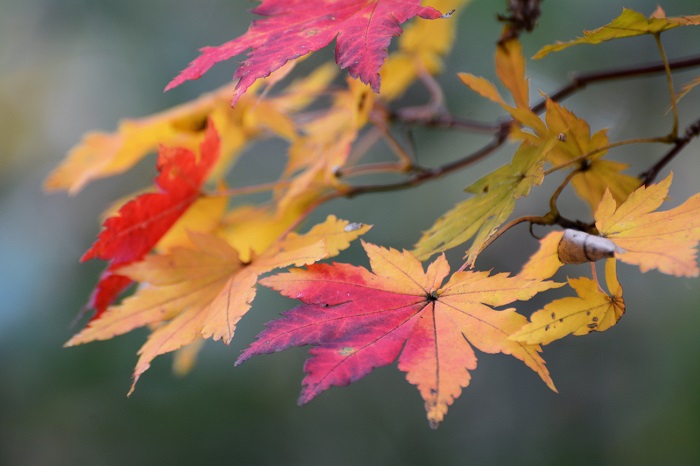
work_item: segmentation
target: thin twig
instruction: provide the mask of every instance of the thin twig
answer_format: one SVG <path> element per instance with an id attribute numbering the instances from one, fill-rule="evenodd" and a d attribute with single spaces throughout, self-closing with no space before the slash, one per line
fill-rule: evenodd
<path id="1" fill-rule="evenodd" d="M 651 167 L 639 175 L 643 185 L 648 185 L 653 182 L 663 168 L 683 149 L 696 137 L 700 134 L 700 118 L 699 118 L 686 128 L 684 136 L 678 139 L 672 148 L 658 161 Z"/>
<path id="2" fill-rule="evenodd" d="M 674 90 L 673 79 L 666 54 L 661 40 L 660 33 L 653 34 L 663 62 L 669 90 L 673 116 L 673 125 L 669 136 L 674 139 L 678 137 L 678 112 L 677 108 L 676 95 Z"/>
<path id="3" fill-rule="evenodd" d="M 393 121 L 399 123 L 433 128 L 456 129 L 477 133 L 482 133 L 491 134 L 499 132 L 502 124 L 491 124 L 473 120 L 461 118 L 447 113 L 429 116 L 419 115 L 402 115 L 401 109 L 394 111 L 390 111 L 388 115 L 389 121 Z"/>
<path id="4" fill-rule="evenodd" d="M 596 149 L 549 169 L 544 172 L 545 176 L 557 171 L 580 163 L 601 152 L 626 145 L 648 143 L 665 143 L 667 144 L 671 142 L 667 136 L 661 136 L 663 137 L 645 138 L 637 138 L 619 141 L 607 145 Z"/>
<path id="5" fill-rule="evenodd" d="M 531 224 L 546 225 L 551 225 L 555 223 L 553 217 L 547 215 L 545 216 L 525 216 L 514 219 L 503 226 L 484 242 L 479 251 L 481 253 L 497 239 L 507 231 L 513 227 L 521 223 L 527 222 Z M 464 271 L 468 266 L 470 262 L 466 261 L 460 268 L 458 271 Z"/>
<path id="6" fill-rule="evenodd" d="M 387 115 L 388 121 L 428 127 L 456 128 L 468 131 L 494 134 L 494 138 L 478 150 L 450 163 L 431 169 L 418 166 L 412 167 L 417 171 L 404 181 L 384 184 L 347 186 L 326 198 L 346 197 L 350 198 L 363 194 L 402 190 L 433 180 L 476 163 L 493 153 L 504 144 L 514 122 L 511 118 L 496 124 L 489 124 L 463 119 L 447 114 L 436 115 L 428 118 L 403 118 L 398 111 L 388 111 Z M 605 81 L 636 77 L 665 72 L 666 66 L 663 62 L 574 75 L 569 84 L 561 88 L 549 97 L 552 101 L 560 101 L 591 84 Z M 662 168 L 695 137 L 700 133 L 700 119 L 687 129 L 686 136 L 676 141 L 673 149 L 663 158 L 639 177 L 646 183 L 651 182 Z M 677 70 L 700 66 L 700 55 L 669 61 L 667 66 L 672 70 Z M 569 220 L 559 216 L 555 223 L 565 228 L 590 229 L 590 225 L 582 222 Z M 545 110 L 546 99 L 530 108 L 533 112 L 540 113 Z M 648 142 L 662 142 L 655 137 Z M 622 145 L 628 143 L 624 141 L 610 145 Z"/>
<path id="7" fill-rule="evenodd" d="M 507 139 L 508 131 L 502 131 L 490 142 L 478 150 L 465 157 L 439 167 L 431 169 L 415 166 L 412 169 L 418 171 L 406 180 L 395 183 L 369 185 L 353 186 L 349 187 L 343 191 L 342 195 L 346 197 L 353 197 L 362 194 L 377 192 L 395 191 L 415 186 L 427 181 L 439 178 L 452 172 L 459 170 L 476 162 L 488 156 L 504 144 Z"/>
<path id="8" fill-rule="evenodd" d="M 666 65 L 662 62 L 652 64 L 640 65 L 629 67 L 578 74 L 574 74 L 571 79 L 569 84 L 561 88 L 549 97 L 551 100 L 560 101 L 566 98 L 590 84 L 607 81 L 633 77 L 640 77 L 645 75 L 661 73 L 666 71 Z M 678 70 L 700 66 L 700 55 L 668 61 L 668 65 L 671 70 Z M 532 112 L 539 113 L 545 110 L 546 100 L 544 100 L 531 108 Z"/>

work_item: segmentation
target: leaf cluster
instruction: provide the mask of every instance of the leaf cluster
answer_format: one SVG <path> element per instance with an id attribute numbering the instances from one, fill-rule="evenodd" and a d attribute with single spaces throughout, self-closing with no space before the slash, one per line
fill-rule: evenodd
<path id="1" fill-rule="evenodd" d="M 666 58 L 660 35 L 673 28 L 700 24 L 700 16 L 667 17 L 660 8 L 649 17 L 627 9 L 609 24 L 569 42 L 545 46 L 533 57 L 540 58 L 575 45 L 651 35 L 661 55 L 655 70 L 667 76 L 673 120 L 668 135 L 610 142 L 606 129 L 592 131 L 589 123 L 559 102 L 576 84 L 534 104 L 519 35 L 533 28 L 540 9 L 512 10 L 503 33 L 495 46 L 495 66 L 500 85 L 466 72 L 458 75 L 465 87 L 501 107 L 506 119 L 494 124 L 474 122 L 448 114 L 441 89 L 434 78 L 453 44 L 457 17 L 468 14 L 464 0 L 338 0 L 265 0 L 252 11 L 259 17 L 245 34 L 219 46 L 206 48 L 165 89 L 199 77 L 216 63 L 247 53 L 235 73 L 236 82 L 169 110 L 143 118 L 124 120 L 115 132 L 89 132 L 45 182 L 46 189 L 77 193 L 89 182 L 123 173 L 156 150 L 158 175 L 150 188 L 135 194 L 110 213 L 95 243 L 81 258 L 108 262 L 88 305 L 95 311 L 87 326 L 68 341 L 67 346 L 108 339 L 145 326 L 151 333 L 139 352 L 131 390 L 157 356 L 175 351 L 177 370 L 187 371 L 204 339 L 232 342 L 238 322 L 251 310 L 258 284 L 272 289 L 301 303 L 270 324 L 235 362 L 296 346 L 311 345 L 300 402 L 304 404 L 329 387 L 346 385 L 393 361 L 423 397 L 430 426 L 437 427 L 476 369 L 477 351 L 512 355 L 532 369 L 554 391 L 554 384 L 541 356 L 542 346 L 564 337 L 606 331 L 620 320 L 626 308 L 616 270 L 618 261 L 675 276 L 696 277 L 699 273 L 696 258 L 700 232 L 700 193 L 671 210 L 658 211 L 670 189 L 672 174 L 655 184 L 656 176 L 700 131 L 698 122 L 679 135 L 678 103 L 698 82 L 697 78 L 676 95 L 672 77 L 677 63 Z M 332 216 L 308 229 L 303 223 L 310 213 L 333 199 L 408 188 L 469 167 L 507 143 L 515 145 L 511 161 L 466 187 L 465 199 L 440 216 L 408 252 L 362 242 L 372 268 L 319 262 L 337 255 L 371 227 Z M 492 133 L 494 139 L 478 151 L 439 167 L 422 167 L 394 134 L 398 125 L 444 126 L 455 130 Z M 474 268 L 481 252 L 520 222 L 553 228 L 519 272 L 483 272 Z M 246 148 L 268 137 L 286 141 L 286 165 L 264 184 L 229 186 L 226 181 Z M 616 147 L 644 143 L 665 143 L 672 147 L 663 158 L 636 177 L 625 172 L 628 166 L 609 157 Z M 510 219 L 518 201 L 538 189 L 548 175 L 560 178 L 544 214 Z M 288 81 L 296 61 L 335 41 L 336 64 L 351 76 L 340 81 L 334 64 L 321 65 L 307 76 Z M 605 291 L 592 264 L 592 277 L 571 277 L 566 284 L 549 280 L 565 264 L 590 262 L 605 259 Z M 593 221 L 573 220 L 559 211 L 557 199 L 569 187 L 588 207 Z M 540 293 L 567 285 L 575 295 L 554 300 L 528 317 L 521 305 Z M 425 85 L 431 99 L 422 107 L 402 107 L 396 101 L 413 85 Z M 392 149 L 392 159 L 381 163 L 366 161 L 366 153 L 380 140 Z M 443 252 L 462 247 L 465 263 L 453 273 Z M 590 81 L 651 72 L 647 67 L 590 76 Z M 368 174 L 391 173 L 402 180 L 383 184 L 363 184 Z M 263 202 L 246 201 L 251 193 L 268 193 Z M 393 36 L 400 36 L 395 51 L 386 51 Z"/>

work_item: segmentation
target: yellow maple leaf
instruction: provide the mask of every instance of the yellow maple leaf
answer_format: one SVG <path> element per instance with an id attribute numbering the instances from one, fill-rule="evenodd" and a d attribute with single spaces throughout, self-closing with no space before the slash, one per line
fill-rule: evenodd
<path id="1" fill-rule="evenodd" d="M 208 115 L 212 118 L 219 131 L 222 145 L 222 154 L 239 151 L 245 143 L 245 135 L 242 130 L 234 131 L 232 122 L 240 119 L 240 115 L 231 113 L 228 103 L 232 90 L 232 86 L 225 86 L 217 91 L 203 95 L 196 100 L 144 118 L 123 120 L 115 133 L 92 132 L 85 135 L 80 143 L 71 149 L 66 159 L 49 175 L 44 184 L 46 190 L 67 190 L 73 195 L 93 180 L 118 174 L 127 171 L 148 154 L 154 152 L 160 145 L 175 146 L 195 150 L 200 144 Z"/>
<path id="2" fill-rule="evenodd" d="M 625 312 L 625 306 L 622 296 L 622 289 L 616 276 L 616 259 L 608 259 L 606 266 L 606 280 L 609 293 L 603 292 L 596 281 L 584 277 L 569 279 L 569 284 L 576 292 L 579 297 L 569 297 L 556 300 L 531 315 L 530 322 L 511 335 L 510 339 L 528 344 L 540 344 L 545 345 L 571 334 L 581 336 L 594 331 L 603 332 L 616 324 Z"/>
<path id="3" fill-rule="evenodd" d="M 244 266 L 236 251 L 225 241 L 212 235 L 200 233 L 191 233 L 191 240 L 194 247 L 177 247 L 168 253 L 148 256 L 143 261 L 121 268 L 120 273 L 136 281 L 149 284 L 117 306 L 112 306 L 98 319 L 91 321 L 86 328 L 70 339 L 66 345 L 71 346 L 97 340 L 105 340 L 143 326 L 170 320 L 189 307 L 199 308 L 213 299 L 227 280 Z"/>
<path id="4" fill-rule="evenodd" d="M 120 268 L 119 273 L 143 284 L 141 289 L 118 305 L 110 307 L 100 318 L 90 322 L 88 326 L 68 341 L 66 347 L 97 340 L 108 339 L 146 325 L 156 326 L 139 352 L 140 356 L 133 374 L 134 385 L 156 356 L 180 349 L 202 338 L 222 339 L 227 345 L 233 337 L 236 325 L 242 316 L 247 312 L 256 293 L 255 286 L 260 275 L 280 267 L 306 265 L 331 256 L 348 247 L 350 242 L 368 230 L 369 226 L 350 223 L 330 215 L 325 222 L 314 227 L 305 235 L 291 233 L 271 245 L 259 255 L 253 255 L 246 263 L 241 260 L 237 251 L 226 241 L 209 234 L 191 233 L 192 247 L 174 247 L 169 253 L 149 256 L 143 261 Z"/>
<path id="5" fill-rule="evenodd" d="M 545 279 L 550 277 L 565 263 L 593 262 L 605 258 L 614 257 L 623 262 L 639 266 L 642 272 L 654 269 L 666 274 L 677 276 L 698 276 L 699 270 L 696 261 L 698 244 L 700 240 L 700 194 L 696 194 L 677 207 L 666 211 L 654 212 L 666 198 L 672 179 L 671 175 L 657 184 L 639 188 L 630 195 L 627 200 L 618 206 L 609 190 L 605 194 L 595 214 L 596 226 L 600 236 L 573 230 L 551 233 L 541 240 L 539 249 L 524 266 L 521 275 L 531 279 Z"/>
<path id="6" fill-rule="evenodd" d="M 518 40 L 510 40 L 498 46 L 495 58 L 497 75 L 503 84 L 510 92 L 518 108 L 529 108 L 529 83 L 525 75 L 526 67 L 521 45 Z"/>
<path id="7" fill-rule="evenodd" d="M 188 210 L 184 213 L 158 242 L 155 247 L 157 251 L 167 251 L 178 246 L 182 246 L 191 245 L 189 231 L 206 232 L 211 232 L 218 228 L 225 214 L 228 203 L 228 199 L 223 196 L 202 196 L 191 205 Z"/>
<path id="8" fill-rule="evenodd" d="M 157 150 L 160 145 L 180 147 L 195 151 L 202 140 L 207 119 L 211 118 L 220 133 L 221 155 L 211 174 L 217 178 L 229 167 L 239 153 L 251 139 L 259 137 L 270 131 L 279 136 L 289 139 L 296 137 L 297 129 L 289 114 L 308 105 L 321 89 L 326 87 L 335 75 L 327 65 L 318 69 L 302 82 L 293 83 L 280 98 L 264 99 L 250 92 L 233 110 L 230 106 L 230 98 L 233 92 L 233 85 L 227 85 L 194 100 L 146 117 L 123 120 L 115 132 L 91 132 L 85 135 L 80 143 L 71 149 L 65 160 L 49 176 L 43 185 L 46 190 L 65 190 L 74 195 L 88 183 L 97 179 L 116 175 L 127 171 L 147 155 Z"/>
<path id="9" fill-rule="evenodd" d="M 616 244 L 621 250 L 615 253 L 616 257 L 626 263 L 638 265 L 643 272 L 654 269 L 673 276 L 698 276 L 699 271 L 696 261 L 698 243 L 700 239 L 700 194 L 696 194 L 677 207 L 666 211 L 654 212 L 666 198 L 672 179 L 672 174 L 657 184 L 639 188 L 631 194 L 625 202 L 618 206 L 609 191 L 605 194 L 595 215 L 597 228 L 601 235 Z"/>
<path id="10" fill-rule="evenodd" d="M 533 59 L 539 59 L 552 52 L 556 52 L 577 44 L 597 44 L 605 41 L 648 34 L 658 34 L 662 32 L 679 26 L 700 24 L 700 15 L 665 18 L 665 13 L 659 7 L 650 18 L 630 9 L 625 8 L 621 14 L 610 23 L 592 31 L 584 31 L 584 36 L 568 42 L 559 42 L 544 47 L 534 55 Z"/>
<path id="11" fill-rule="evenodd" d="M 573 177 L 571 182 L 577 194 L 588 203 L 593 211 L 600 202 L 606 189 L 610 189 L 615 199 L 619 202 L 623 202 L 631 192 L 639 186 L 640 182 L 638 178 L 623 174 L 622 170 L 626 169 L 628 165 L 613 161 L 601 160 L 607 151 L 602 149 L 610 144 L 605 130 L 601 130 L 591 135 L 590 128 L 587 122 L 556 102 L 546 99 L 546 115 L 547 131 L 537 135 L 543 137 L 558 137 L 559 142 L 550 153 L 548 159 L 555 166 L 562 165 L 578 159 L 575 168 L 580 171 Z"/>
<path id="12" fill-rule="evenodd" d="M 628 165 L 601 159 L 608 152 L 603 150 L 609 143 L 605 129 L 591 135 L 589 124 L 564 107 L 550 99 L 546 99 L 546 109 L 545 122 L 529 109 L 529 86 L 525 71 L 525 62 L 520 44 L 517 40 L 511 40 L 498 47 L 496 54 L 496 68 L 499 79 L 509 91 L 515 102 L 515 107 L 508 105 L 493 84 L 487 80 L 470 74 L 462 73 L 458 75 L 463 83 L 479 94 L 499 104 L 518 124 L 531 129 L 535 134 L 524 132 L 515 127 L 511 131 L 511 137 L 528 141 L 533 145 L 543 144 L 548 139 L 555 138 L 559 141 L 549 153 L 548 161 L 556 166 L 578 161 L 574 167 L 579 171 L 573 178 L 571 182 L 578 195 L 587 202 L 592 209 L 596 208 L 607 188 L 611 189 L 616 200 L 622 202 L 640 183 L 637 178 L 621 173 Z"/>
<path id="13" fill-rule="evenodd" d="M 525 72 L 525 60 L 522 54 L 522 48 L 520 42 L 515 38 L 497 46 L 495 58 L 497 75 L 512 96 L 516 106 L 511 106 L 504 100 L 495 86 L 484 78 L 478 77 L 469 73 L 457 73 L 462 82 L 480 95 L 493 101 L 498 104 L 511 115 L 513 119 L 521 125 L 531 128 L 538 134 L 546 134 L 546 128 L 539 116 L 530 110 L 529 103 L 529 84 Z M 517 127 L 510 135 L 518 135 Z"/>
<path id="14" fill-rule="evenodd" d="M 564 263 L 559 258 L 558 251 L 558 247 L 563 237 L 564 231 L 553 231 L 540 240 L 540 248 L 529 259 L 527 263 L 523 266 L 519 276 L 528 279 L 547 279 L 553 276 Z"/>

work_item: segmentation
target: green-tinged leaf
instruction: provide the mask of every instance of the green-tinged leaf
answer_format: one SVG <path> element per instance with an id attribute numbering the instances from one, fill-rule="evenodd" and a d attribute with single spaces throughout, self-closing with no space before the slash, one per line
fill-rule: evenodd
<path id="1" fill-rule="evenodd" d="M 514 209 L 516 200 L 527 195 L 533 186 L 541 184 L 544 176 L 543 165 L 548 153 L 557 140 L 550 140 L 538 147 L 525 143 L 520 146 L 511 163 L 488 175 L 468 188 L 475 196 L 459 204 L 440 218 L 420 239 L 413 252 L 418 257 L 424 260 L 436 253 L 450 249 L 464 243 L 476 235 L 467 257 L 468 263 L 472 265 L 488 239 L 495 234 L 499 226 L 505 222 Z"/>
<path id="2" fill-rule="evenodd" d="M 607 25 L 591 31 L 584 31 L 584 36 L 568 42 L 559 42 L 544 47 L 532 58 L 539 59 L 552 52 L 557 52 L 576 44 L 597 44 L 605 41 L 648 34 L 656 34 L 683 25 L 695 25 L 700 24 L 700 15 L 666 18 L 663 10 L 659 9 L 650 18 L 630 9 L 623 9 L 623 13 Z"/>

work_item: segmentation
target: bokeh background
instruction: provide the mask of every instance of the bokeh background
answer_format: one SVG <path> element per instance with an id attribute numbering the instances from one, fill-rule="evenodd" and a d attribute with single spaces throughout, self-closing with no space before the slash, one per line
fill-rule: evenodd
<path id="1" fill-rule="evenodd" d="M 146 115 L 186 101 L 231 79 L 233 63 L 219 65 L 204 78 L 163 95 L 162 88 L 205 45 L 216 45 L 245 32 L 254 2 L 211 0 L 3 0 L 0 6 L 0 465 L 294 464 L 298 465 L 413 464 L 675 464 L 700 464 L 700 282 L 620 266 L 628 309 L 620 324 L 606 333 L 566 339 L 547 346 L 544 354 L 560 393 L 554 394 L 520 362 L 506 356 L 479 354 L 481 365 L 437 432 L 429 430 L 419 393 L 395 367 L 385 367 L 347 388 L 334 388 L 303 408 L 296 407 L 305 349 L 255 359 L 234 370 L 233 360 L 268 320 L 291 304 L 263 289 L 251 313 L 243 319 L 232 345 L 207 344 L 194 371 L 182 380 L 171 375 L 169 356 L 158 358 L 131 398 L 126 397 L 136 352 L 148 333 L 142 330 L 111 340 L 63 350 L 62 345 L 83 323 L 72 324 L 98 278 L 102 263 L 77 263 L 99 230 L 98 215 L 111 201 L 149 183 L 154 174 L 152 157 L 128 175 L 93 183 L 75 197 L 42 193 L 41 182 L 85 132 L 94 129 L 113 130 L 122 117 Z M 318 211 L 319 220 L 332 211 L 347 219 L 376 225 L 365 239 L 392 247 L 411 247 L 420 232 L 464 196 L 462 189 L 482 174 L 508 161 L 513 145 L 472 169 L 408 191 L 335 202 Z M 658 76 L 592 86 L 564 102 L 597 129 L 612 126 L 611 139 L 665 134 L 671 125 L 664 77 Z M 461 13 L 459 38 L 440 82 L 445 86 L 452 112 L 488 121 L 499 116 L 498 109 L 462 87 L 454 74 L 461 70 L 493 78 L 493 44 L 500 28 L 494 16 L 504 10 L 505 1 L 475 0 Z M 658 56 L 653 40 L 649 37 L 576 48 L 528 64 L 533 89 L 551 93 L 566 82 L 571 73 L 655 61 Z M 546 43 L 572 38 L 610 21 L 626 6 L 650 15 L 656 1 L 544 1 L 540 27 L 523 41 L 529 56 Z M 414 138 L 421 163 L 433 165 L 464 155 L 485 141 L 469 135 L 417 130 Z M 514 272 L 537 244 L 523 229 L 510 232 L 485 252 L 479 266 Z M 669 205 L 676 205 L 698 190 L 700 144 L 694 142 L 673 163 L 675 178 Z M 670 58 L 700 54 L 700 28 L 686 28 L 663 36 Z M 262 176 L 272 163 L 280 163 L 280 145 L 271 143 L 249 151 L 244 162 L 251 177 Z M 634 164 L 629 173 L 639 173 L 667 150 L 660 146 L 634 146 L 616 151 L 614 157 Z M 541 213 L 554 184 L 546 185 L 519 205 L 518 212 Z M 700 14 L 697 1 L 663 0 L 668 15 Z M 698 117 L 698 90 L 681 102 L 681 127 Z M 584 219 L 589 213 L 572 197 L 565 197 L 562 207 Z M 355 247 L 341 259 L 364 264 Z M 679 86 L 697 75 L 697 70 L 677 74 Z M 426 95 L 417 88 L 405 100 L 419 102 Z M 461 250 L 449 257 L 457 268 Z M 587 273 L 570 267 L 569 274 Z"/>

